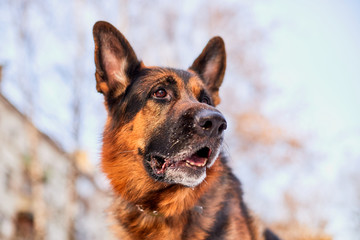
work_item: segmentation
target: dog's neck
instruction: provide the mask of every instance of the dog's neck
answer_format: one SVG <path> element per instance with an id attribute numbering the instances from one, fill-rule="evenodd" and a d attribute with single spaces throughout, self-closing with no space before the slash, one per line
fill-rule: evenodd
<path id="1" fill-rule="evenodd" d="M 136 202 L 130 201 L 119 195 L 116 199 L 115 205 L 129 212 L 136 213 L 143 215 L 159 217 L 170 217 L 180 215 L 184 212 L 192 211 L 201 214 L 203 211 L 204 207 L 196 201 L 188 201 L 191 199 L 198 199 L 198 195 L 196 191 L 200 191 L 203 192 L 205 186 L 199 186 L 194 189 L 182 186 L 178 186 L 174 185 L 174 186 L 167 188 L 162 191 L 157 192 L 156 194 L 152 193 L 147 196 L 146 197 L 146 193 L 143 198 L 139 198 Z M 163 196 L 167 196 L 169 192 L 173 191 L 181 191 L 183 198 L 179 199 L 164 198 Z M 182 207 L 174 209 L 173 205 L 180 206 Z M 155 201 L 158 204 L 154 204 Z"/>
<path id="2" fill-rule="evenodd" d="M 136 210 L 142 213 L 146 214 L 150 216 L 155 216 L 164 217 L 164 215 L 158 211 L 156 210 L 147 209 L 142 206 L 143 205 L 138 204 L 134 205 L 133 204 L 133 209 L 138 209 Z M 190 210 L 196 212 L 198 213 L 201 214 L 203 213 L 203 207 L 204 206 L 196 205 Z M 130 202 L 129 204 L 131 204 Z"/>

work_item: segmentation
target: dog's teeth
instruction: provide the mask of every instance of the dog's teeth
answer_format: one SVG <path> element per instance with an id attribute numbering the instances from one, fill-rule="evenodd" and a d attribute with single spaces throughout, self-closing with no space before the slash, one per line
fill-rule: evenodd
<path id="1" fill-rule="evenodd" d="M 202 167 L 204 167 L 206 165 L 207 161 L 205 161 L 199 165 Z"/>
<path id="2" fill-rule="evenodd" d="M 207 161 L 202 162 L 204 163 L 200 163 L 192 162 L 187 160 L 186 162 L 186 166 L 189 166 L 187 167 L 191 166 L 204 167 L 206 165 Z"/>
<path id="3" fill-rule="evenodd" d="M 196 163 L 190 161 L 186 161 L 186 165 L 189 166 L 197 166 Z"/>

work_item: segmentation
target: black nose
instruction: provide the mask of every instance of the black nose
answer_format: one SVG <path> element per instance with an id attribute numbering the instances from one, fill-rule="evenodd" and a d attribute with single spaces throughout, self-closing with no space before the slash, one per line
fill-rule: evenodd
<path id="1" fill-rule="evenodd" d="M 198 134 L 205 135 L 211 137 L 215 137 L 220 136 L 227 127 L 227 123 L 225 119 L 222 114 L 216 111 L 207 110 L 203 110 L 198 113 L 197 114 L 195 118 L 196 124 L 195 128 L 196 127 Z"/>

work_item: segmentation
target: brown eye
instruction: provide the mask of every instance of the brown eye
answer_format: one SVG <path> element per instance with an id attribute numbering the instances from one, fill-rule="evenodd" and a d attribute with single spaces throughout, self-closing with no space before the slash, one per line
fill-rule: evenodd
<path id="1" fill-rule="evenodd" d="M 210 99 L 208 97 L 204 97 L 201 99 L 201 103 L 204 103 L 210 105 Z"/>
<path id="2" fill-rule="evenodd" d="M 156 91 L 153 93 L 153 96 L 156 98 L 164 98 L 168 95 L 167 94 L 166 90 L 162 89 L 160 89 Z"/>

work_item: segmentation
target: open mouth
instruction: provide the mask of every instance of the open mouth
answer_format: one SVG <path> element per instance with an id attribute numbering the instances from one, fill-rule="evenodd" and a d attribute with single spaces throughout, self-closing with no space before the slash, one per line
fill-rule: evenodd
<path id="1" fill-rule="evenodd" d="M 157 155 L 154 155 L 150 157 L 150 165 L 156 175 L 163 175 L 168 168 L 176 168 L 185 167 L 196 170 L 200 170 L 204 168 L 207 164 L 210 156 L 211 154 L 211 149 L 207 147 L 203 147 L 187 157 L 183 159 L 177 160 L 179 159 L 168 158 Z"/>

